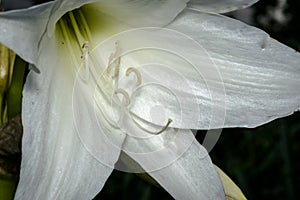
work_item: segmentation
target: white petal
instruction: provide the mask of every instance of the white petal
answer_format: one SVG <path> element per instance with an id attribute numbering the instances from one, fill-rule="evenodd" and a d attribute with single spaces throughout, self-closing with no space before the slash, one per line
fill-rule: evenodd
<path id="1" fill-rule="evenodd" d="M 176 199 L 225 199 L 225 197 L 222 185 L 206 150 L 195 140 L 191 130 L 179 130 L 176 137 L 169 138 L 159 135 L 158 135 L 147 141 L 131 137 L 127 137 L 124 147 L 128 146 L 135 147 L 135 152 L 131 152 L 125 151 L 129 156 L 139 163 L 142 168 L 150 175 Z M 157 155 L 152 151 L 160 146 L 165 146 Z M 150 150 L 151 153 L 140 153 Z M 188 148 L 186 148 L 186 144 L 188 144 Z M 160 168 L 156 168 L 159 166 L 163 166 Z M 184 146 L 184 150 L 182 153 L 183 148 Z"/>
<path id="2" fill-rule="evenodd" d="M 0 42 L 13 50 L 20 56 L 27 61 L 32 63 L 36 63 L 37 58 L 38 54 L 38 47 L 42 36 L 46 29 L 47 23 L 53 6 L 53 2 L 49 2 L 49 3 L 39 6 L 26 9 L 8 12 L 0 12 Z"/>
<path id="3" fill-rule="evenodd" d="M 72 92 L 76 70 L 68 51 L 59 38 L 53 37 L 52 40 L 46 40 L 42 45 L 42 49 L 38 65 L 41 70 L 41 74 L 30 73 L 25 85 L 23 96 L 23 109 L 22 114 L 23 118 L 24 132 L 22 148 L 22 160 L 20 180 L 16 195 L 16 199 L 91 199 L 99 192 L 113 169 L 114 164 L 118 158 L 120 150 L 116 148 L 103 137 L 94 114 L 94 107 L 90 103 L 89 88 L 79 85 L 77 89 L 87 89 L 77 94 L 75 86 L 75 96 Z M 87 141 L 95 141 L 99 144 L 98 149 L 104 162 L 102 163 L 90 154 L 79 136 L 87 134 Z M 119 136 L 112 139 L 121 146 L 124 137 Z"/>
<path id="4" fill-rule="evenodd" d="M 201 158 L 201 153 L 205 151 L 203 147 L 195 141 L 187 152 L 174 163 L 167 167 L 149 174 L 172 195 L 176 199 L 205 199 L 218 200 L 225 199 L 223 188 L 218 176 L 215 171 L 212 167 L 213 166 L 209 157 Z"/>
<path id="5" fill-rule="evenodd" d="M 239 126 L 244 127 L 254 127 L 268 122 L 277 118 L 289 115 L 300 109 L 300 95 L 299 91 L 300 83 L 300 54 L 294 50 L 269 37 L 269 35 L 260 30 L 233 19 L 219 15 L 207 14 L 186 10 L 169 28 L 177 30 L 190 36 L 202 45 L 208 52 L 212 60 L 218 68 L 222 77 L 226 91 L 226 118 L 224 126 L 229 127 Z"/>
<path id="6" fill-rule="evenodd" d="M 239 9 L 248 7 L 257 2 L 258 0 L 213 0 L 192 0 L 188 3 L 188 7 L 193 8 L 195 8 L 203 12 L 222 13 L 224 13 Z"/>

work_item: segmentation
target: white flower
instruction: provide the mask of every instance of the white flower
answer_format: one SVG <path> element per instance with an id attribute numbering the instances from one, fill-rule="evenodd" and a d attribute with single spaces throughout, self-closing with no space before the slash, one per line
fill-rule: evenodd
<path id="1" fill-rule="evenodd" d="M 255 2 L 250 0 L 241 1 L 233 0 L 220 1 L 214 0 L 193 1 L 187 4 L 200 10 L 188 9 L 185 0 L 146 0 L 134 1 L 128 0 L 92 1 L 76 0 L 72 1 L 60 0 L 23 10 L 0 13 L 0 42 L 11 48 L 24 59 L 37 67 L 41 73 L 30 72 L 24 88 L 22 113 L 24 129 L 22 163 L 20 180 L 15 199 L 91 199 L 101 190 L 120 154 L 120 146 L 135 160 L 161 185 L 176 199 L 225 199 L 222 186 L 205 149 L 194 139 L 190 129 L 200 129 L 230 127 L 255 127 L 277 118 L 288 115 L 299 109 L 300 105 L 300 57 L 298 53 L 274 40 L 262 31 L 232 19 L 216 14 L 247 6 Z M 153 37 L 148 38 L 134 32 L 130 41 L 121 37 L 116 46 L 104 42 L 113 35 L 132 28 L 145 26 L 162 26 L 188 35 L 205 48 L 212 62 L 208 62 L 200 52 L 199 46 L 187 44 L 180 37 L 175 40 L 162 29 L 157 29 Z M 156 45 L 162 43 L 197 62 L 194 69 L 204 73 L 205 79 L 214 91 L 207 91 L 207 84 L 198 81 L 199 77 L 187 64 L 163 52 L 140 52 L 119 57 L 123 50 L 144 42 Z M 174 69 L 185 77 L 189 86 L 193 86 L 192 90 L 187 89 L 168 76 L 169 71 L 158 67 L 150 70 L 136 68 L 150 57 L 157 62 L 174 64 Z M 137 82 L 154 81 L 158 78 L 160 85 L 166 85 L 167 89 L 141 87 L 138 94 L 129 90 L 136 85 L 121 82 L 127 78 L 115 77 L 128 71 Z M 151 115 L 146 114 L 158 103 L 165 106 L 164 110 L 170 120 L 159 120 L 152 123 Z M 123 133 L 146 136 L 152 129 L 152 133 L 162 132 L 148 140 L 138 140 Z M 163 146 L 163 153 L 143 156 L 132 152 L 152 152 Z M 221 79 L 211 70 L 217 65 Z M 209 97 L 209 92 L 216 95 L 214 104 Z M 173 132 L 177 133 L 176 140 L 169 141 Z M 178 102 L 174 100 L 174 96 L 180 99 L 180 112 L 178 112 Z M 223 99 L 222 88 L 224 84 L 227 98 Z M 63 14 L 80 7 L 80 9 L 69 13 L 62 19 Z M 220 119 L 211 118 L 221 113 Z M 173 97 L 169 90 L 177 92 Z M 226 110 L 226 119 L 221 117 Z M 81 62 L 83 67 L 78 72 Z"/>

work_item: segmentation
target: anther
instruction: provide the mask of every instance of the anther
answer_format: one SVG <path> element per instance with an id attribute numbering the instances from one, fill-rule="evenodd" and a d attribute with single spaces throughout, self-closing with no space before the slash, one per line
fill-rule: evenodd
<path id="1" fill-rule="evenodd" d="M 123 104 L 124 106 L 128 106 L 130 103 L 130 99 L 129 94 L 123 89 L 119 88 L 115 90 L 115 94 L 122 94 L 124 98 L 123 100 Z"/>
<path id="2" fill-rule="evenodd" d="M 136 86 L 137 86 L 141 85 L 142 81 L 142 77 L 140 72 L 138 71 L 139 70 L 133 67 L 131 67 L 127 69 L 126 72 L 126 76 L 128 76 L 132 73 L 133 73 L 135 74 L 137 79 L 136 82 Z"/>
<path id="3" fill-rule="evenodd" d="M 82 44 L 82 49 L 88 49 L 89 47 L 89 43 L 90 42 L 86 41 Z"/>

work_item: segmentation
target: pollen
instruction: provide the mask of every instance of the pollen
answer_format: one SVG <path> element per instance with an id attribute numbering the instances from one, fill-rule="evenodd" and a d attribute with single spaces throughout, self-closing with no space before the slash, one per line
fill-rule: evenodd
<path id="1" fill-rule="evenodd" d="M 121 63 L 120 55 L 121 49 L 119 43 L 119 41 L 116 41 L 115 44 L 115 52 L 110 54 L 107 68 L 107 73 L 110 73 L 113 63 L 115 65 L 115 69 L 113 77 L 118 77 L 120 68 L 120 61 Z"/>

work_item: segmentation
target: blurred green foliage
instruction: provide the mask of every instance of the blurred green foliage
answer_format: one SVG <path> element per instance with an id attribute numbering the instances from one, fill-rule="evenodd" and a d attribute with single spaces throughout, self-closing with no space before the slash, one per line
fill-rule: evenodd
<path id="1" fill-rule="evenodd" d="M 12 200 L 14 195 L 14 193 L 18 178 L 14 176 L 1 176 L 0 174 L 0 200 Z"/>

